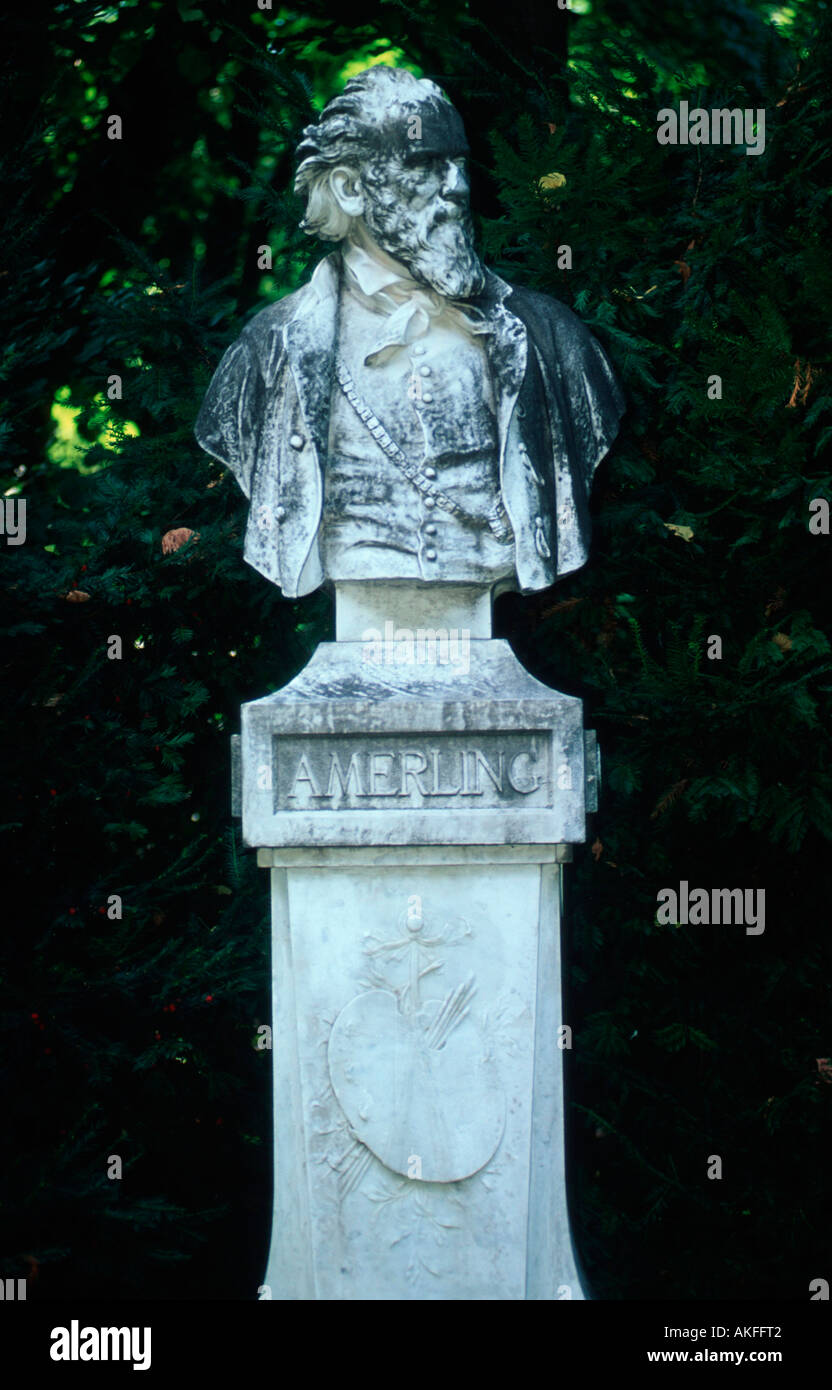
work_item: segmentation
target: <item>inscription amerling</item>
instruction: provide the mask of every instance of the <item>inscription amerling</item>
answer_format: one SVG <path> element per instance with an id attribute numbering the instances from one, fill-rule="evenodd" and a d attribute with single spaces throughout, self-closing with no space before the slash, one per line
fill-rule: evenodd
<path id="1" fill-rule="evenodd" d="M 369 808 L 403 804 L 437 808 L 458 805 L 464 797 L 484 808 L 520 804 L 551 805 L 549 737 L 534 733 L 490 732 L 470 734 L 323 736 L 282 736 L 276 739 L 275 810 Z"/>

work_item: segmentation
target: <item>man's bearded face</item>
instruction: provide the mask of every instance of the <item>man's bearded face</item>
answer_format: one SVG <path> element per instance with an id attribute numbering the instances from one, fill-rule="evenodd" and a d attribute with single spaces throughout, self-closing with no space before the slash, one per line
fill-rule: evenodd
<path id="1" fill-rule="evenodd" d="M 469 298 L 484 289 L 485 272 L 474 247 L 466 163 L 467 150 L 460 148 L 458 139 L 443 139 L 441 132 L 427 139 L 396 142 L 390 151 L 373 155 L 361 169 L 361 185 L 365 195 L 364 223 L 368 232 L 387 254 L 406 265 L 414 278 L 450 298 Z"/>

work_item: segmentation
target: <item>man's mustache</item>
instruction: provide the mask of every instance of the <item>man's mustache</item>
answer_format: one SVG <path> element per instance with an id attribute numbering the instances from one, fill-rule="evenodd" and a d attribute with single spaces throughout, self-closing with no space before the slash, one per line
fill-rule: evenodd
<path id="1" fill-rule="evenodd" d="M 455 222 L 469 222 L 470 218 L 466 208 L 460 205 L 451 203 L 442 205 L 433 211 L 428 222 L 428 229 L 434 226 L 448 221 Z"/>
<path id="2" fill-rule="evenodd" d="M 454 208 L 446 210 L 441 209 L 434 213 L 416 229 L 416 241 L 424 249 L 431 249 L 431 234 L 444 226 L 448 226 L 461 235 L 467 244 L 473 244 L 473 226 L 470 218 L 464 209 Z"/>

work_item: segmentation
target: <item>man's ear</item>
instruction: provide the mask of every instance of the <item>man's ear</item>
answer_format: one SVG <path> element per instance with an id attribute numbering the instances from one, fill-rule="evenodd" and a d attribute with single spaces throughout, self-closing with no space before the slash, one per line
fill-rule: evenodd
<path id="1" fill-rule="evenodd" d="M 365 202 L 359 179 L 353 168 L 338 165 L 329 173 L 329 184 L 333 197 L 343 212 L 354 219 L 363 215 Z"/>

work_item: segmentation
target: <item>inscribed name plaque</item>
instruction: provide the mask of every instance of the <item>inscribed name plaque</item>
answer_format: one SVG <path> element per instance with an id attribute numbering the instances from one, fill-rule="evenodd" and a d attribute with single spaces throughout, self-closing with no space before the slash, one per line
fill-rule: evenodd
<path id="1" fill-rule="evenodd" d="M 486 732 L 467 734 L 349 736 L 337 739 L 290 736 L 275 739 L 275 810 L 322 810 L 354 807 L 381 808 L 393 802 L 411 806 L 448 808 L 469 797 L 480 807 L 497 807 L 523 803 L 551 807 L 553 795 L 552 766 L 559 755 L 551 737 L 533 732 Z M 561 782 L 568 780 L 569 768 L 560 756 Z"/>
<path id="2" fill-rule="evenodd" d="M 278 847 L 416 844 L 553 844 L 582 842 L 585 832 L 585 787 L 591 791 L 595 776 L 594 753 L 586 757 L 581 702 L 542 685 L 520 667 L 506 641 L 478 640 L 471 671 L 463 675 L 439 666 L 382 671 L 366 661 L 360 642 L 322 643 L 303 672 L 280 691 L 242 708 L 243 765 L 242 784 L 243 836 L 249 845 Z"/>

